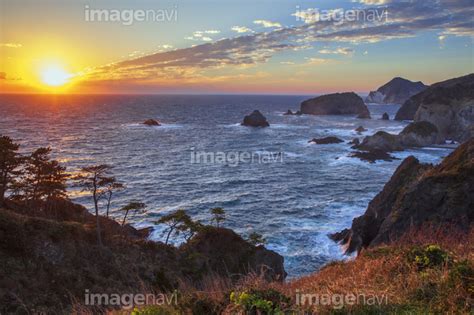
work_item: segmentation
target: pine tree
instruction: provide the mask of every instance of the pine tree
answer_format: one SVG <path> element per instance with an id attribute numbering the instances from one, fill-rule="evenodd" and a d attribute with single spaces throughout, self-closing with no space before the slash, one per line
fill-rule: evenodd
<path id="1" fill-rule="evenodd" d="M 99 246 L 103 245 L 102 241 L 101 232 L 99 213 L 99 200 L 103 197 L 107 190 L 107 185 L 111 182 L 113 177 L 109 176 L 112 168 L 111 166 L 105 164 L 97 165 L 85 167 L 81 169 L 81 174 L 74 178 L 79 182 L 79 185 L 83 187 L 83 191 L 87 191 L 91 193 L 94 205 L 95 210 L 96 222 L 97 238 Z"/>
<path id="2" fill-rule="evenodd" d="M 4 205 L 5 199 L 7 192 L 11 187 L 15 185 L 16 178 L 21 175 L 20 167 L 23 161 L 22 157 L 18 154 L 19 144 L 13 143 L 12 139 L 6 136 L 0 136 L 0 206 Z"/>
<path id="3" fill-rule="evenodd" d="M 50 159 L 51 148 L 39 148 L 32 153 L 26 160 L 24 177 L 20 185 L 25 198 L 30 202 L 35 202 L 39 200 L 43 200 L 54 197 L 66 197 L 66 181 L 68 177 L 65 171 L 65 167 L 61 166 L 58 161 Z"/>

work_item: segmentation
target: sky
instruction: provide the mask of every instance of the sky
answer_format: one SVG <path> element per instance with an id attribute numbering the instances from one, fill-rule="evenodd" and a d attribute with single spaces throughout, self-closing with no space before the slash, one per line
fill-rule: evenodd
<path id="1" fill-rule="evenodd" d="M 69 1 L 59 0 L 0 0 L 0 93 L 112 93 L 231 94 L 316 94 L 347 91 L 366 92 L 375 89 L 397 76 L 429 84 L 474 72 L 474 0 L 408 0 L 404 1 L 384 0 L 315 0 L 311 1 L 189 0 L 180 1 L 136 0 L 132 1 L 112 0 Z"/>

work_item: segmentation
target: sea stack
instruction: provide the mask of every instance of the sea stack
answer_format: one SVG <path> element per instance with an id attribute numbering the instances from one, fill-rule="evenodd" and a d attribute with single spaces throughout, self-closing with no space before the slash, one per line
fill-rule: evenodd
<path id="1" fill-rule="evenodd" d="M 269 125 L 266 118 L 263 115 L 260 111 L 256 110 L 255 110 L 249 115 L 245 116 L 241 125 L 245 126 L 258 127 L 268 127 Z"/>
<path id="2" fill-rule="evenodd" d="M 157 120 L 153 119 L 148 119 L 144 121 L 143 124 L 149 126 L 161 126 L 161 125 Z"/>

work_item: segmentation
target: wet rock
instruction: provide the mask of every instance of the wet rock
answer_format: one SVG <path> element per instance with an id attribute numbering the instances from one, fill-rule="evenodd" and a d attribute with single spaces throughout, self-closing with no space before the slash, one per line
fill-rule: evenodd
<path id="1" fill-rule="evenodd" d="M 388 161 L 392 161 L 397 159 L 399 158 L 394 157 L 388 153 L 384 151 L 380 150 L 374 150 L 370 151 L 359 151 L 353 152 L 348 156 L 358 158 L 363 161 L 366 161 L 370 163 L 375 163 L 375 161 L 379 160 Z"/>
<path id="2" fill-rule="evenodd" d="M 260 127 L 268 127 L 269 125 L 266 118 L 262 115 L 260 111 L 256 110 L 255 110 L 249 115 L 245 116 L 243 121 L 242 124 L 243 126 Z"/>
<path id="3" fill-rule="evenodd" d="M 354 139 L 348 142 L 348 144 L 354 145 L 356 146 L 360 144 L 360 142 L 359 138 L 354 138 Z"/>
<path id="4" fill-rule="evenodd" d="M 336 137 L 330 136 L 329 137 L 319 138 L 313 138 L 313 139 L 309 141 L 309 143 L 322 144 L 329 144 L 340 143 L 344 142 L 344 141 Z"/>
<path id="5" fill-rule="evenodd" d="M 143 124 L 149 126 L 161 126 L 161 125 L 157 120 L 153 119 L 148 119 L 144 121 Z"/>

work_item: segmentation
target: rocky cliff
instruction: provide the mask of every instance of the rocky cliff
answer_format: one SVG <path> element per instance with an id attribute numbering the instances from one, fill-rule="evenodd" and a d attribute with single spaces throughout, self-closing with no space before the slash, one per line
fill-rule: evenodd
<path id="1" fill-rule="evenodd" d="M 360 250 L 364 248 L 393 241 L 411 229 L 416 228 L 428 223 L 440 226 L 450 224 L 462 229 L 467 229 L 474 221 L 474 138 L 471 138 L 454 151 L 437 166 L 422 164 L 412 156 L 405 159 L 397 169 L 383 189 L 370 203 L 364 215 L 354 219 L 351 228 L 331 235 L 333 239 L 345 246 L 348 253 Z"/>
<path id="2" fill-rule="evenodd" d="M 402 104 L 408 99 L 412 96 L 422 91 L 428 87 L 421 82 L 413 82 L 403 78 L 397 77 L 380 87 L 375 91 L 371 91 L 366 99 L 366 103 L 391 104 Z"/>
<path id="3" fill-rule="evenodd" d="M 465 76 L 441 82 L 434 84 L 424 91 L 412 97 L 404 103 L 397 113 L 395 119 L 402 120 L 429 121 L 437 127 L 444 138 L 463 141 L 474 135 L 474 74 L 470 74 Z"/>
<path id="4" fill-rule="evenodd" d="M 324 95 L 301 102 L 301 111 L 303 114 L 320 115 L 356 115 L 361 118 L 370 118 L 370 114 L 368 109 L 361 98 L 356 94 L 352 92 L 345 93 L 339 93 Z"/>

